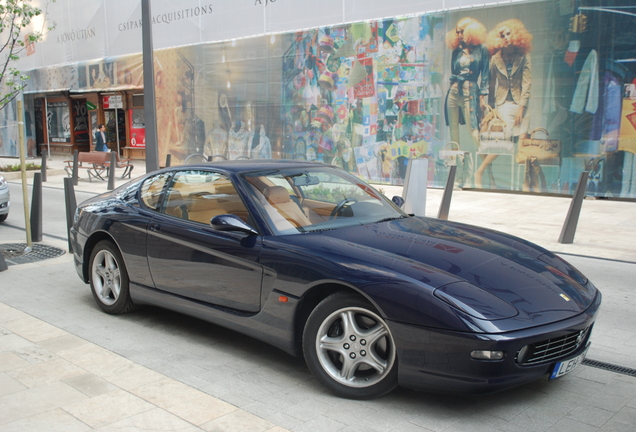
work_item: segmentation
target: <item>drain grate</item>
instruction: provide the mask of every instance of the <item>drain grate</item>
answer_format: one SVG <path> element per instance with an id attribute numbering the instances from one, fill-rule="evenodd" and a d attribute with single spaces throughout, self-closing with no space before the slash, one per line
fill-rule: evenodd
<path id="1" fill-rule="evenodd" d="M 35 262 L 58 257 L 66 253 L 65 250 L 47 245 L 39 244 L 34 244 L 30 251 L 26 251 L 28 245 L 24 244 L 0 244 L 0 252 L 4 258 L 7 266 L 12 265 L 22 264 Z"/>
<path id="2" fill-rule="evenodd" d="M 612 364 L 594 360 L 589 359 L 585 359 L 582 363 L 584 365 L 601 369 L 630 376 L 636 377 L 636 369 L 629 368 Z"/>

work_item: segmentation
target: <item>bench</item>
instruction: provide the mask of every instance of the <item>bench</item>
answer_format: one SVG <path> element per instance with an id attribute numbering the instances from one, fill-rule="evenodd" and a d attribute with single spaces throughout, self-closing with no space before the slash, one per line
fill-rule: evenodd
<path id="1" fill-rule="evenodd" d="M 118 152 L 117 154 L 116 152 L 116 164 L 115 168 L 124 168 L 124 171 L 121 176 L 121 180 L 127 177 L 130 179 L 131 177 L 131 173 L 134 167 L 135 166 L 130 163 L 131 159 L 120 159 Z M 106 166 L 108 168 L 110 164 L 110 156 L 107 161 Z"/>
<path id="2" fill-rule="evenodd" d="M 108 171 L 110 167 L 111 156 L 110 152 L 102 152 L 93 151 L 89 152 L 78 152 L 78 169 L 83 169 L 87 171 L 89 179 L 92 183 L 92 178 L 99 179 L 103 181 L 107 179 L 103 176 L 104 170 L 108 176 Z M 122 179 L 126 177 L 130 178 L 132 170 L 134 167 L 130 162 L 129 158 L 121 160 L 117 154 L 115 168 L 124 168 L 124 171 L 121 177 Z M 67 164 L 64 168 L 70 178 L 73 171 L 73 160 L 66 160 L 64 162 Z"/>

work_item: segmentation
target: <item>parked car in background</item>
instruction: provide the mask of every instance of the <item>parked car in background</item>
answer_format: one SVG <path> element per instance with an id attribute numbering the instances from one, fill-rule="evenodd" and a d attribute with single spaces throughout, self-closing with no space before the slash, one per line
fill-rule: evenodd
<path id="1" fill-rule="evenodd" d="M 10 193 L 8 184 L 4 178 L 4 177 L 0 175 L 0 223 L 6 220 L 8 216 L 10 207 Z"/>
<path id="2" fill-rule="evenodd" d="M 566 375 L 584 359 L 602 296 L 588 279 L 561 258 L 530 242 L 489 229 L 407 214 L 371 186 L 341 169 L 318 163 L 291 161 L 231 161 L 166 168 L 146 175 L 79 205 L 71 232 L 75 266 L 82 281 L 89 283 L 97 305 L 107 313 L 120 314 L 147 303 L 185 313 L 252 336 L 294 355 L 303 355 L 312 373 L 324 385 L 339 396 L 360 399 L 378 397 L 400 385 L 416 389 L 453 392 L 487 392 L 505 389 L 544 377 L 554 379 Z"/>

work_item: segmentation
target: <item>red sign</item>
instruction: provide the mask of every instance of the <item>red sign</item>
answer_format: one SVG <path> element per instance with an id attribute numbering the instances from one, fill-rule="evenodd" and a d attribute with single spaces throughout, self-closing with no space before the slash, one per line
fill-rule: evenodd
<path id="1" fill-rule="evenodd" d="M 134 115 L 134 111 L 144 111 L 142 110 L 137 110 L 129 109 L 128 111 L 131 137 L 129 145 L 130 147 L 145 148 L 145 125 L 142 120 L 138 118 Z"/>
<path id="2" fill-rule="evenodd" d="M 114 95 L 112 96 L 103 96 L 103 109 L 122 109 L 123 107 L 122 96 L 120 95 Z"/>

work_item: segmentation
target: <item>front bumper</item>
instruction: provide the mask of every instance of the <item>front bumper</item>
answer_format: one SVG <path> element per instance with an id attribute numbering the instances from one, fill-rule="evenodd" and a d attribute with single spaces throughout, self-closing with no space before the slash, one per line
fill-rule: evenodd
<path id="1" fill-rule="evenodd" d="M 450 393 L 485 393 L 503 390 L 530 382 L 549 375 L 557 362 L 576 357 L 587 349 L 591 332 L 601 300 L 601 294 L 597 293 L 593 303 L 585 312 L 574 317 L 559 322 L 508 333 L 496 334 L 463 333 L 437 329 L 425 328 L 392 321 L 388 322 L 397 347 L 399 384 L 404 387 L 427 391 Z M 584 330 L 589 329 L 576 349 L 560 357 L 530 365 L 517 364 L 516 355 L 523 347 Z M 503 360 L 476 360 L 471 358 L 470 353 L 475 350 L 503 351 L 505 354 Z"/>
<path id="2" fill-rule="evenodd" d="M 8 189 L 7 189 L 3 191 L 0 191 L 0 215 L 9 213 L 10 205 L 10 199 L 8 191 Z"/>
<path id="3" fill-rule="evenodd" d="M 87 279 L 84 272 L 84 265 L 82 257 L 82 247 L 81 245 L 85 244 L 86 238 L 82 235 L 73 227 L 69 231 L 69 236 L 73 251 L 75 269 L 77 273 L 80 278 L 84 283 L 88 283 Z M 80 236 L 83 241 L 80 244 Z"/>

